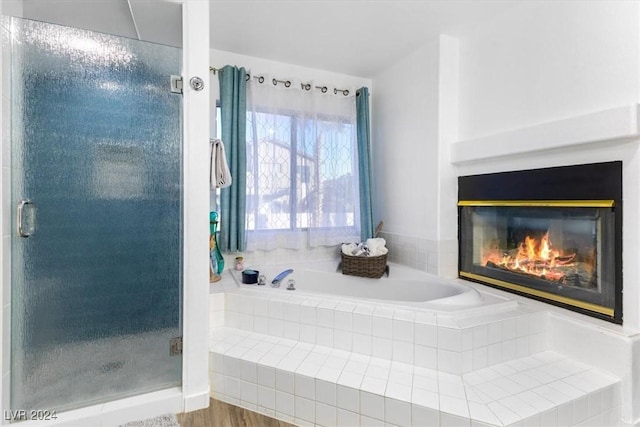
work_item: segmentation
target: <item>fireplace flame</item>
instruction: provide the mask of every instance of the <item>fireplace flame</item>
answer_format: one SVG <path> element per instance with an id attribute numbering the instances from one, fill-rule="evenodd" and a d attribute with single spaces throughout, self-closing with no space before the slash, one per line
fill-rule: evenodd
<path id="1" fill-rule="evenodd" d="M 496 266 L 503 269 L 543 278 L 547 280 L 556 281 L 562 281 L 566 275 L 556 267 L 569 265 L 575 257 L 575 253 L 566 255 L 559 250 L 554 249 L 549 237 L 548 230 L 544 235 L 538 238 L 528 235 L 524 239 L 519 245 L 516 254 L 507 252 L 499 253 L 500 251 L 495 248 L 489 251 L 488 255 L 484 257 L 483 265 L 492 266 Z"/>
<path id="2" fill-rule="evenodd" d="M 524 242 L 520 246 L 518 254 L 518 259 L 536 262 L 542 262 L 549 263 L 552 268 L 555 264 L 555 259 L 560 256 L 560 251 L 552 250 L 548 235 L 548 231 L 539 240 L 527 235 Z"/>

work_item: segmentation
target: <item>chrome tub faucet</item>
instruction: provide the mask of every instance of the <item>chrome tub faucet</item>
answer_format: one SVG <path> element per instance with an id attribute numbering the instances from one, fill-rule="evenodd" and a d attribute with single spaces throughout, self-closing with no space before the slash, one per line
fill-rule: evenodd
<path id="1" fill-rule="evenodd" d="M 279 287 L 283 279 L 293 272 L 293 269 L 287 269 L 278 274 L 272 281 L 271 284 L 272 287 Z"/>

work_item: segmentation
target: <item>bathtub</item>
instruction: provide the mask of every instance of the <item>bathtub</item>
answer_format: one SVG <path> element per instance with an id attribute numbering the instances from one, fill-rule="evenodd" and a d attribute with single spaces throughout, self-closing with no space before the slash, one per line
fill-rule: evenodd
<path id="1" fill-rule="evenodd" d="M 444 279 L 406 267 L 397 265 L 390 265 L 390 274 L 379 279 L 374 279 L 343 275 L 336 268 L 337 263 L 323 262 L 280 265 L 252 266 L 251 269 L 257 270 L 267 278 L 267 285 L 263 286 L 242 283 L 241 272 L 231 272 L 236 284 L 242 290 L 260 290 L 266 292 L 284 292 L 288 294 L 318 294 L 352 300 L 366 300 L 374 302 L 425 308 L 440 311 L 451 311 L 465 308 L 483 306 L 506 301 L 493 295 L 482 293 L 458 279 Z M 280 282 L 280 287 L 275 288 L 271 286 L 272 279 L 280 272 L 290 268 L 294 271 Z M 296 291 L 287 291 L 287 284 L 292 279 L 295 283 Z"/>

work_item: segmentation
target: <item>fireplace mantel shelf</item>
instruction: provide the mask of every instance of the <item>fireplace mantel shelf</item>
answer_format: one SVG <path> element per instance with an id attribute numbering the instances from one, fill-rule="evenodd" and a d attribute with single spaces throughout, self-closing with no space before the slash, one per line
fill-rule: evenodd
<path id="1" fill-rule="evenodd" d="M 537 125 L 474 139 L 464 140 L 453 143 L 451 151 L 451 162 L 455 165 L 496 158 L 588 144 L 620 141 L 640 136 L 639 115 L 638 104 L 633 104 Z"/>

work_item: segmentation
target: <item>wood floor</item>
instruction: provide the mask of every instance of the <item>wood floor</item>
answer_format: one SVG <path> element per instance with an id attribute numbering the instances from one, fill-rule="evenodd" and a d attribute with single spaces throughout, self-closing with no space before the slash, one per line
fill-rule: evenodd
<path id="1" fill-rule="evenodd" d="M 178 414 L 177 417 L 181 427 L 240 427 L 244 426 L 249 427 L 293 427 L 292 425 L 260 414 L 216 400 L 210 398 L 210 406 L 204 409 L 187 413 Z"/>

